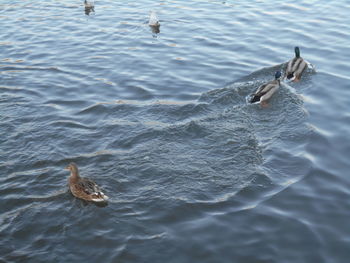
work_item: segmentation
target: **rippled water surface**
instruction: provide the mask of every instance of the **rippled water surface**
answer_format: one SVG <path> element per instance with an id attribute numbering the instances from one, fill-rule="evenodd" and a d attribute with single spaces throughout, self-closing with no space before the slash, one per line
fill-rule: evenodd
<path id="1" fill-rule="evenodd" d="M 95 11 L 87 15 L 82 1 L 0 1 L 0 241 L 0 262 L 333 262 L 348 262 L 350 241 L 350 186 L 349 169 L 350 141 L 349 80 L 350 36 L 349 1 L 173 1 L 95 1 Z M 316 67 L 307 71 L 299 83 L 283 83 L 266 108 L 247 103 L 247 96 L 265 81 L 272 79 L 275 71 L 294 56 L 293 49 L 297 44 L 301 49 L 301 55 Z M 104 188 L 110 199 L 107 206 L 102 207 L 76 199 L 70 193 L 67 186 L 68 173 L 64 168 L 72 161 L 78 164 L 82 175 L 93 179 Z M 153 9 L 160 19 L 160 33 L 155 33 L 148 25 L 149 14 Z"/>

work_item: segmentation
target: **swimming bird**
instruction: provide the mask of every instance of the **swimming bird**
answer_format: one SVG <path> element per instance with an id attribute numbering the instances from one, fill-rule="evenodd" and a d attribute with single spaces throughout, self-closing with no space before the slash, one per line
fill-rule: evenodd
<path id="1" fill-rule="evenodd" d="M 94 3 L 90 1 L 89 2 L 86 0 L 84 0 L 85 12 L 86 15 L 88 15 L 92 12 L 94 12 Z"/>
<path id="2" fill-rule="evenodd" d="M 151 11 L 151 12 L 148 24 L 150 27 L 152 31 L 152 33 L 156 34 L 160 33 L 160 25 L 159 20 L 157 16 L 155 11 Z"/>
<path id="3" fill-rule="evenodd" d="M 295 57 L 287 63 L 286 69 L 285 70 L 284 79 L 287 79 L 295 82 L 299 81 L 303 72 L 307 67 L 307 62 L 301 57 L 300 56 L 300 51 L 299 47 L 295 47 Z"/>
<path id="4" fill-rule="evenodd" d="M 159 20 L 157 16 L 155 11 L 151 11 L 149 21 L 149 26 L 160 26 Z"/>
<path id="5" fill-rule="evenodd" d="M 278 89 L 280 85 L 280 81 L 281 73 L 282 72 L 278 71 L 275 74 L 275 79 L 264 84 L 260 86 L 257 90 L 252 96 L 250 100 L 251 103 L 260 102 L 263 107 L 266 106 L 267 106 L 267 102 L 271 97 Z"/>
<path id="6" fill-rule="evenodd" d="M 105 195 L 97 184 L 91 180 L 87 178 L 80 177 L 78 168 L 76 164 L 74 163 L 70 163 L 65 169 L 70 170 L 71 174 L 68 181 L 70 190 L 75 197 L 85 200 L 89 201 L 98 202 L 105 202 L 108 200 L 108 196 Z"/>

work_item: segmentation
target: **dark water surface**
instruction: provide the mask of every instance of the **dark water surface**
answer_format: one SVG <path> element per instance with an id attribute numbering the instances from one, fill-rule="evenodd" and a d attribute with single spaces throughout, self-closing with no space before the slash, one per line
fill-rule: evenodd
<path id="1" fill-rule="evenodd" d="M 95 12 L 85 16 L 83 1 L 0 1 L 0 262 L 350 262 L 350 187 L 349 166 L 350 144 L 350 88 L 349 84 L 350 34 L 349 1 L 195 1 L 95 1 Z M 300 46 L 302 56 L 316 66 L 316 71 L 308 70 L 299 83 L 284 83 L 266 109 L 245 103 L 247 96 L 292 57 L 294 45 Z M 107 207 L 101 207 L 75 199 L 67 189 L 68 172 L 64 168 L 71 160 L 77 163 L 83 176 L 92 178 L 102 186 L 111 199 Z M 150 10 L 156 10 L 161 24 L 159 35 L 152 32 L 147 23 Z"/>

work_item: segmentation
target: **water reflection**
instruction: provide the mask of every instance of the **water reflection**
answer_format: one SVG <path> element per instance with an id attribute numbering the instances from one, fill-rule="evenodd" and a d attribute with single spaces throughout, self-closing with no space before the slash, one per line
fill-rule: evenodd
<path id="1" fill-rule="evenodd" d="M 90 15 L 91 12 L 95 13 L 94 6 L 94 1 L 90 1 L 84 0 L 85 12 L 86 15 Z"/>
<path id="2" fill-rule="evenodd" d="M 103 207 L 107 207 L 108 206 L 108 202 L 93 202 L 93 203 L 95 206 L 103 208 Z"/>

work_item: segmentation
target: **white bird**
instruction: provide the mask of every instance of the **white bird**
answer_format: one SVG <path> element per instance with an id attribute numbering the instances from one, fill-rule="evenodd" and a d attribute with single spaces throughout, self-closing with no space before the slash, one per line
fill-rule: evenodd
<path id="1" fill-rule="evenodd" d="M 160 25 L 159 20 L 157 16 L 155 11 L 151 11 L 151 12 L 149 20 L 149 26 L 157 26 L 159 27 Z"/>

